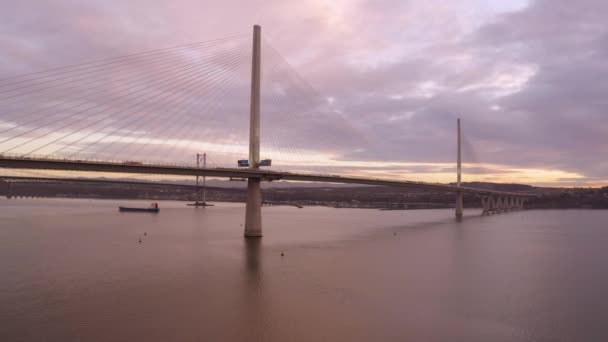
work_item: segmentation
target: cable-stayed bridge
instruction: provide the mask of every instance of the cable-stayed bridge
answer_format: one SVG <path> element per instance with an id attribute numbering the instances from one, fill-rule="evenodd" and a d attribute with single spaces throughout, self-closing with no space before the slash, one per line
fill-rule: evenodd
<path id="1" fill-rule="evenodd" d="M 365 161 L 374 153 L 381 157 L 384 151 L 374 151 L 371 139 L 349 122 L 332 104 L 332 99 L 321 96 L 297 74 L 279 53 L 261 38 L 261 27 L 254 26 L 253 45 L 249 34 L 133 54 L 5 78 L 0 83 L 0 167 L 14 169 L 37 169 L 88 172 L 149 174 L 179 176 L 248 178 L 248 197 L 245 224 L 245 236 L 262 236 L 260 181 L 280 180 L 392 186 L 455 192 L 456 217 L 462 216 L 462 195 L 469 192 L 480 196 L 485 212 L 521 208 L 527 194 L 461 187 L 461 145 L 460 120 L 457 127 L 457 180 L 454 186 L 417 179 L 394 178 L 378 172 L 382 162 Z M 210 165 L 202 168 L 187 162 L 196 153 L 206 151 Z M 264 159 L 272 159 L 272 169 L 264 168 Z M 248 168 L 234 167 L 238 158 Z"/>

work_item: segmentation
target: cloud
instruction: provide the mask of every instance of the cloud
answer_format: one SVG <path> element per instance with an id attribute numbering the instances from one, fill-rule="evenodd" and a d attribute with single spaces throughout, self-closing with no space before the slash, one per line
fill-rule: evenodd
<path id="1" fill-rule="evenodd" d="M 240 34 L 249 34 L 252 23 L 261 23 L 265 40 L 264 105 L 262 148 L 272 152 L 276 165 L 293 163 L 296 158 L 323 166 L 362 162 L 384 164 L 384 171 L 393 173 L 391 163 L 450 164 L 455 158 L 455 117 L 462 117 L 467 146 L 465 161 L 502 166 L 484 176 L 480 165 L 471 176 L 481 180 L 504 180 L 507 172 L 512 181 L 558 184 L 599 184 L 608 177 L 608 165 L 600 160 L 608 151 L 607 135 L 608 45 L 607 2 L 600 0 L 477 1 L 473 0 L 439 1 L 368 0 L 346 1 L 179 1 L 107 0 L 77 4 L 67 1 L 0 1 L 0 44 L 4 52 L 0 59 L 0 78 L 91 60 Z M 216 146 L 214 152 L 228 162 L 234 157 L 234 146 L 247 147 L 248 69 L 246 62 L 234 71 L 241 79 L 219 93 L 179 91 L 188 105 L 175 106 L 159 97 L 171 91 L 166 87 L 158 88 L 157 98 L 164 106 L 162 111 L 144 111 L 136 115 L 149 115 L 152 124 L 126 125 L 125 121 L 104 121 L 106 138 L 99 146 L 115 142 L 110 152 L 117 158 L 129 158 L 130 147 L 119 143 L 133 141 L 139 136 L 175 143 L 177 149 L 149 144 L 144 155 L 188 160 L 201 148 Z M 13 102 L 0 108 L 0 128 L 26 122 L 12 115 L 41 105 L 50 106 L 61 93 L 60 88 L 48 91 L 35 105 L 31 101 Z M 89 101 L 98 103 L 125 90 L 114 82 Z M 154 65 L 143 66 L 113 75 L 115 80 L 140 71 L 154 74 Z M 430 168 L 416 174 L 431 179 L 450 175 Z M 79 91 L 62 100 L 74 100 Z M 160 120 L 171 111 L 173 119 Z M 209 99 L 197 106 L 198 98 Z"/>

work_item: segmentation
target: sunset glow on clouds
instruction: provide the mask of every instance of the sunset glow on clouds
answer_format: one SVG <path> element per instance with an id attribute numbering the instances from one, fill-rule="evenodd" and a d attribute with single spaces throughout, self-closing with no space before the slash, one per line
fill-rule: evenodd
<path id="1" fill-rule="evenodd" d="M 555 0 L 507 1 L 455 0 L 405 1 L 401 0 L 281 1 L 182 1 L 105 0 L 75 4 L 70 1 L 21 1 L 17 3 L 0 0 L 0 46 L 0 78 L 71 64 L 193 42 L 250 33 L 252 24 L 262 24 L 264 37 L 304 79 L 308 81 L 329 107 L 315 118 L 314 127 L 286 116 L 284 111 L 272 112 L 271 105 L 262 103 L 262 116 L 267 115 L 262 127 L 262 154 L 288 170 L 304 166 L 314 171 L 338 172 L 363 176 L 445 182 L 454 182 L 455 140 L 455 119 L 462 117 L 465 137 L 465 181 L 513 182 L 557 186 L 603 186 L 608 178 L 608 165 L 601 158 L 608 153 L 607 90 L 608 26 L 604 19 L 608 6 L 603 0 Z M 140 139 L 137 135 L 158 130 L 153 127 L 142 127 L 140 131 L 118 131 L 105 141 L 147 145 L 141 148 L 154 160 L 154 148 L 162 150 L 164 144 L 183 146 L 182 154 L 173 156 L 175 162 L 191 161 L 193 154 L 205 150 L 219 165 L 247 155 L 247 92 L 241 97 L 229 97 L 245 107 L 229 109 L 232 116 L 210 112 L 190 136 L 153 133 Z M 8 119 L 8 109 L 0 109 L 0 130 L 13 127 L 18 121 Z M 89 150 L 80 157 L 107 157 Z M 20 144 L 17 138 L 8 145 L 0 145 L 0 151 Z M 243 71 L 243 87 L 247 87 L 247 67 Z M 210 122 L 213 113 L 226 121 Z M 16 148 L 12 153 L 27 152 L 26 148 Z M 117 150 L 116 159 L 125 158 Z M 53 152 L 54 144 L 44 151 Z"/>

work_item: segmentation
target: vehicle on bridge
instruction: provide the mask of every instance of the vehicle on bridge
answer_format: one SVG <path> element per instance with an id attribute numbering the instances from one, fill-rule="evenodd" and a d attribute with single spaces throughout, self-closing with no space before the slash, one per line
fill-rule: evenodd
<path id="1" fill-rule="evenodd" d="M 272 163 L 272 160 L 270 159 L 263 159 L 265 160 L 260 160 L 260 161 L 258 166 L 263 167 L 270 167 Z M 238 160 L 237 163 L 238 167 L 249 167 L 249 161 L 247 160 Z"/>

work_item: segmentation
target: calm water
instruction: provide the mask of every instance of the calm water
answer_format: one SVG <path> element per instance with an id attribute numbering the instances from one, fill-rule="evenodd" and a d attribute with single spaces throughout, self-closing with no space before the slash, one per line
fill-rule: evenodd
<path id="1" fill-rule="evenodd" d="M 0 341 L 415 341 L 608 341 L 608 211 L 528 211 L 481 218 L 472 211 L 462 223 L 454 222 L 451 210 L 389 211 L 313 208 L 269 207 L 263 209 L 265 237 L 256 243 L 242 239 L 243 205 L 221 204 L 213 208 L 195 209 L 176 202 L 161 202 L 161 214 L 118 213 L 117 205 L 129 201 L 73 200 L 0 200 L 0 205 Z"/>

